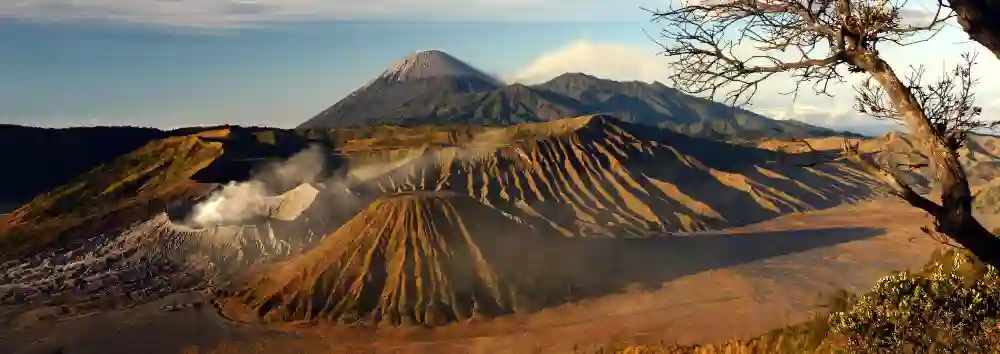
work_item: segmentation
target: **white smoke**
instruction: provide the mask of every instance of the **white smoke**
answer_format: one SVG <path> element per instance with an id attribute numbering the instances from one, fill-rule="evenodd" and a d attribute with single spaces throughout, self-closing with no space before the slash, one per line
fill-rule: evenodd
<path id="1" fill-rule="evenodd" d="M 453 162 L 467 162 L 489 156 L 499 147 L 510 144 L 511 132 L 504 129 L 491 129 L 475 135 L 470 143 L 463 146 L 439 148 L 413 148 L 387 161 L 364 163 L 351 167 L 344 176 L 336 175 L 325 178 L 326 170 L 323 148 L 314 146 L 300 152 L 284 161 L 268 165 L 247 181 L 230 183 L 208 196 L 206 200 L 196 205 L 185 222 L 188 226 L 198 228 L 239 224 L 248 220 L 272 216 L 274 196 L 305 183 L 319 183 L 332 192 L 327 195 L 337 198 L 337 205 L 341 208 L 351 209 L 364 203 L 353 190 L 376 180 L 405 178 L 408 173 L 436 166 L 446 160 Z"/>
<path id="2" fill-rule="evenodd" d="M 191 224 L 200 227 L 205 227 L 239 222 L 259 215 L 263 199 L 271 194 L 261 181 L 251 180 L 247 182 L 231 182 L 218 191 L 209 196 L 207 200 L 195 206 L 189 220 Z"/>
<path id="3" fill-rule="evenodd" d="M 278 188 L 285 189 L 289 189 L 304 183 L 311 183 L 317 181 L 326 170 L 323 148 L 318 145 L 313 145 L 308 148 L 294 155 L 288 159 L 282 162 L 272 164 L 266 167 L 257 175 L 256 179 L 262 180 L 269 185 L 273 185 Z"/>
<path id="4" fill-rule="evenodd" d="M 266 199 L 278 195 L 279 191 L 286 190 L 302 184 L 317 182 L 325 170 L 325 161 L 322 148 L 315 145 L 296 154 L 284 161 L 267 165 L 246 182 L 231 182 L 212 194 L 204 201 L 194 206 L 187 222 L 191 226 L 201 228 L 229 224 L 234 224 L 253 219 L 268 216 L 272 209 Z"/>

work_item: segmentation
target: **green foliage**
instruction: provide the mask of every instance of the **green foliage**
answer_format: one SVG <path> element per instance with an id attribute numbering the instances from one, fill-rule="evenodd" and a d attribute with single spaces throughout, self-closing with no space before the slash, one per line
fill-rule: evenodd
<path id="1" fill-rule="evenodd" d="M 953 250 L 943 254 L 935 254 L 930 263 L 917 273 L 904 272 L 883 278 L 872 290 L 861 296 L 848 310 L 833 313 L 830 318 L 833 331 L 846 337 L 846 347 L 851 352 L 876 353 L 934 353 L 985 352 L 988 347 L 995 353 L 1000 346 L 996 319 L 1000 317 L 1000 274 L 995 268 L 982 264 L 966 253 Z"/>

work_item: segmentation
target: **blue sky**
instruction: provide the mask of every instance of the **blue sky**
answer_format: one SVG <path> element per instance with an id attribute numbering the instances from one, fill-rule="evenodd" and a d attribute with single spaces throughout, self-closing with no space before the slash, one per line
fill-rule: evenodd
<path id="1" fill-rule="evenodd" d="M 657 30 L 639 6 L 663 7 L 664 1 L 556 0 L 370 0 L 366 1 L 266 0 L 16 0 L 0 4 L 0 123 L 57 126 L 134 124 L 168 128 L 177 126 L 228 123 L 292 127 L 339 100 L 391 64 L 418 49 L 440 49 L 507 80 L 534 84 L 569 70 L 620 80 L 667 81 L 669 58 L 656 56 L 658 48 L 641 30 Z M 774 94 L 787 84 L 778 77 L 755 101 L 751 109 L 780 118 L 794 118 L 828 126 L 869 125 L 870 120 L 852 114 L 850 86 L 845 84 L 834 99 L 803 93 L 793 105 L 790 98 Z M 969 43 L 958 29 L 950 29 L 930 44 L 886 52 L 891 62 L 901 69 L 911 64 L 925 64 L 937 69 L 945 62 L 954 62 L 963 50 L 980 49 L 980 74 L 1000 73 L 999 62 L 976 44 Z M 986 114 L 1000 113 L 998 89 L 985 80 L 979 87 Z"/>
<path id="2" fill-rule="evenodd" d="M 0 41 L 0 66 L 4 79 L 0 81 L 0 117 L 17 123 L 72 124 L 78 120 L 83 124 L 134 123 L 159 125 L 234 122 L 288 126 L 307 119 L 415 50 L 439 48 L 488 72 L 506 76 L 547 51 L 581 38 L 607 41 L 624 40 L 640 43 L 646 41 L 640 30 L 641 23 L 443 23 L 314 22 L 273 25 L 266 28 L 235 30 L 222 34 L 117 26 L 77 24 L 0 24 L 0 31 L 13 40 Z"/>

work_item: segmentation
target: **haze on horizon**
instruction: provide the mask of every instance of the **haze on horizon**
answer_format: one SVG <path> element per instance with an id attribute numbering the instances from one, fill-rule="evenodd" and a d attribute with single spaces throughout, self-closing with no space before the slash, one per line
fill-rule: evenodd
<path id="1" fill-rule="evenodd" d="M 539 83 L 565 72 L 581 72 L 607 79 L 669 82 L 666 57 L 657 56 L 658 48 L 643 31 L 655 36 L 658 27 L 639 6 L 656 9 L 670 5 L 668 0 L 632 0 L 627 2 L 546 0 L 476 1 L 473 7 L 459 0 L 358 2 L 208 0 L 197 2 L 40 1 L 28 0 L 0 5 L 0 78 L 0 123 L 55 127 L 90 125 L 139 125 L 163 128 L 224 123 L 292 127 L 318 113 L 414 51 L 439 49 L 507 82 Z M 779 119 L 791 118 L 833 128 L 884 131 L 886 126 L 852 111 L 852 81 L 839 86 L 832 99 L 803 90 L 796 99 L 778 94 L 792 87 L 778 78 L 768 81 L 749 109 Z M 929 43 L 885 50 L 885 56 L 896 68 L 925 64 L 933 75 L 957 60 L 962 51 L 986 51 L 953 25 Z M 975 70 L 980 77 L 979 98 L 986 117 L 1000 115 L 1000 85 L 987 79 L 1000 72 L 1000 62 L 981 59 Z M 913 9 L 929 8 L 927 0 L 913 2 Z"/>

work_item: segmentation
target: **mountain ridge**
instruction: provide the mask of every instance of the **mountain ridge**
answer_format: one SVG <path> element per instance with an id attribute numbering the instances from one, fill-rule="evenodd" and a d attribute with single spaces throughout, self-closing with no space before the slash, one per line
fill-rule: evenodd
<path id="1" fill-rule="evenodd" d="M 789 122 L 772 119 L 750 111 L 682 93 L 659 82 L 621 81 L 610 80 L 583 73 L 564 73 L 542 83 L 531 85 L 516 83 L 506 85 L 456 58 L 439 51 L 425 51 L 409 56 L 388 69 L 372 81 L 300 125 L 296 129 L 338 128 L 355 126 L 391 124 L 403 126 L 458 123 L 492 125 L 507 125 L 536 122 L 594 114 L 611 114 L 624 121 L 665 128 L 691 135 L 716 138 L 725 137 L 752 139 L 764 137 L 797 138 L 821 136 L 860 136 L 846 131 L 838 131 L 801 122 Z"/>

